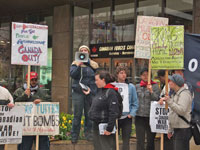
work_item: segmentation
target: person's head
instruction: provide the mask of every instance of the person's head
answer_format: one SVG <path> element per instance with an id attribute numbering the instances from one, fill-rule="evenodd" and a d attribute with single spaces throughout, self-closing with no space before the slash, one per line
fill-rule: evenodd
<path id="1" fill-rule="evenodd" d="M 89 55 L 90 51 L 90 50 L 88 46 L 84 45 L 83 45 L 79 47 L 79 52 L 88 53 Z"/>
<path id="2" fill-rule="evenodd" d="M 174 74 L 178 74 L 182 76 L 183 78 L 184 76 L 184 69 L 180 69 L 178 70 L 172 70 L 172 76 Z"/>
<path id="3" fill-rule="evenodd" d="M 148 68 L 143 68 L 140 72 L 140 76 L 141 80 L 145 81 L 146 83 L 148 80 Z"/>
<path id="4" fill-rule="evenodd" d="M 30 72 L 30 84 L 33 88 L 34 87 L 38 84 L 37 80 L 38 82 L 38 74 L 35 72 Z M 26 82 L 28 79 L 28 74 L 26 74 Z"/>
<path id="5" fill-rule="evenodd" d="M 157 74 L 158 78 L 159 79 L 161 83 L 165 83 L 165 70 L 158 70 Z"/>
<path id="6" fill-rule="evenodd" d="M 104 70 L 103 70 L 96 72 L 95 77 L 95 84 L 96 84 L 98 88 L 102 88 L 107 84 L 115 81 L 114 77 L 108 72 Z"/>
<path id="7" fill-rule="evenodd" d="M 169 87 L 175 91 L 178 91 L 184 84 L 184 80 L 182 76 L 178 74 L 173 74 L 173 75 L 168 77 L 169 79 Z"/>
<path id="8" fill-rule="evenodd" d="M 118 82 L 125 82 L 127 75 L 127 71 L 128 71 L 127 67 L 123 66 L 118 66 L 116 69 L 116 78 Z"/>

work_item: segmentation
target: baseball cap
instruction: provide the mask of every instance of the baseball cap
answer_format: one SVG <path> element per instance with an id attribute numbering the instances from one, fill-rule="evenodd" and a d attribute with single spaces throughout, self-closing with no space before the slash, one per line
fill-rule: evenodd
<path id="1" fill-rule="evenodd" d="M 38 74 L 35 72 L 30 72 L 30 80 L 36 78 L 38 78 Z M 26 74 L 26 81 L 28 78 L 28 74 Z"/>
<path id="2" fill-rule="evenodd" d="M 173 75 L 168 77 L 169 79 L 170 80 L 180 87 L 182 87 L 184 83 L 184 80 L 182 76 L 178 74 L 173 74 Z"/>

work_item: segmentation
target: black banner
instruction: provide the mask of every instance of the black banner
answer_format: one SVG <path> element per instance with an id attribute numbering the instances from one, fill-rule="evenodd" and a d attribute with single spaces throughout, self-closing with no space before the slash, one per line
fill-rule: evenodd
<path id="1" fill-rule="evenodd" d="M 188 82 L 189 81 L 191 83 L 194 89 L 194 111 L 192 112 L 196 113 L 199 118 L 200 118 L 200 35 L 194 34 L 185 34 L 184 47 L 184 68 L 185 66 L 184 76 Z"/>
<path id="2" fill-rule="evenodd" d="M 133 57 L 134 55 L 134 46 L 135 42 L 131 41 L 133 42 L 123 42 L 113 43 L 97 44 L 90 44 L 90 51 L 91 49 L 90 57 L 93 58 L 116 58 Z"/>

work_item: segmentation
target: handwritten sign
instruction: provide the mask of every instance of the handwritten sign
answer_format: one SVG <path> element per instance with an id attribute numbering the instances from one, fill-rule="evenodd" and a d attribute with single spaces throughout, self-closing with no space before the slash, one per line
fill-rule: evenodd
<path id="1" fill-rule="evenodd" d="M 168 123 L 169 107 L 166 111 L 165 106 L 166 105 L 161 105 L 157 103 L 159 102 L 151 102 L 150 117 L 150 121 L 151 131 L 157 133 L 168 133 L 169 123 Z"/>
<path id="2" fill-rule="evenodd" d="M 149 59 L 151 58 L 150 43 L 150 33 L 151 27 L 160 26 L 167 26 L 168 24 L 168 18 L 157 17 L 145 16 L 138 16 L 137 19 L 136 37 L 135 46 L 135 53 L 134 57 L 137 58 Z"/>
<path id="3" fill-rule="evenodd" d="M 165 27 L 152 27 L 151 30 L 151 57 L 152 55 L 151 61 L 152 69 L 183 69 L 184 65 L 184 27 L 182 26 L 167 26 Z"/>
<path id="4" fill-rule="evenodd" d="M 15 107 L 11 109 L 7 107 L 9 106 L 4 105 L 0 105 L 0 144 L 17 144 L 21 143 L 22 139 L 22 130 L 24 118 L 25 111 L 23 107 L 19 106 L 15 106 Z"/>
<path id="5" fill-rule="evenodd" d="M 25 115 L 23 127 L 23 135 L 55 135 L 59 134 L 59 103 L 57 102 L 43 102 L 36 105 L 34 103 L 30 102 L 19 102 L 21 103 L 16 103 L 16 105 L 23 106 L 25 109 Z"/>
<path id="6" fill-rule="evenodd" d="M 43 25 L 29 24 L 22 23 L 12 22 L 12 47 L 11 64 L 26 65 L 37 65 L 42 66 L 40 65 L 46 66 L 47 64 L 47 46 L 48 26 Z"/>

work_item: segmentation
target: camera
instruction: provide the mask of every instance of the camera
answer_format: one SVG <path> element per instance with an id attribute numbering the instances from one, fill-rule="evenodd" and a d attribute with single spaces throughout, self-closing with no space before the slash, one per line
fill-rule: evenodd
<path id="1" fill-rule="evenodd" d="M 88 62 L 89 56 L 89 54 L 87 53 L 80 52 L 76 52 L 75 55 L 75 61 L 82 62 Z"/>

